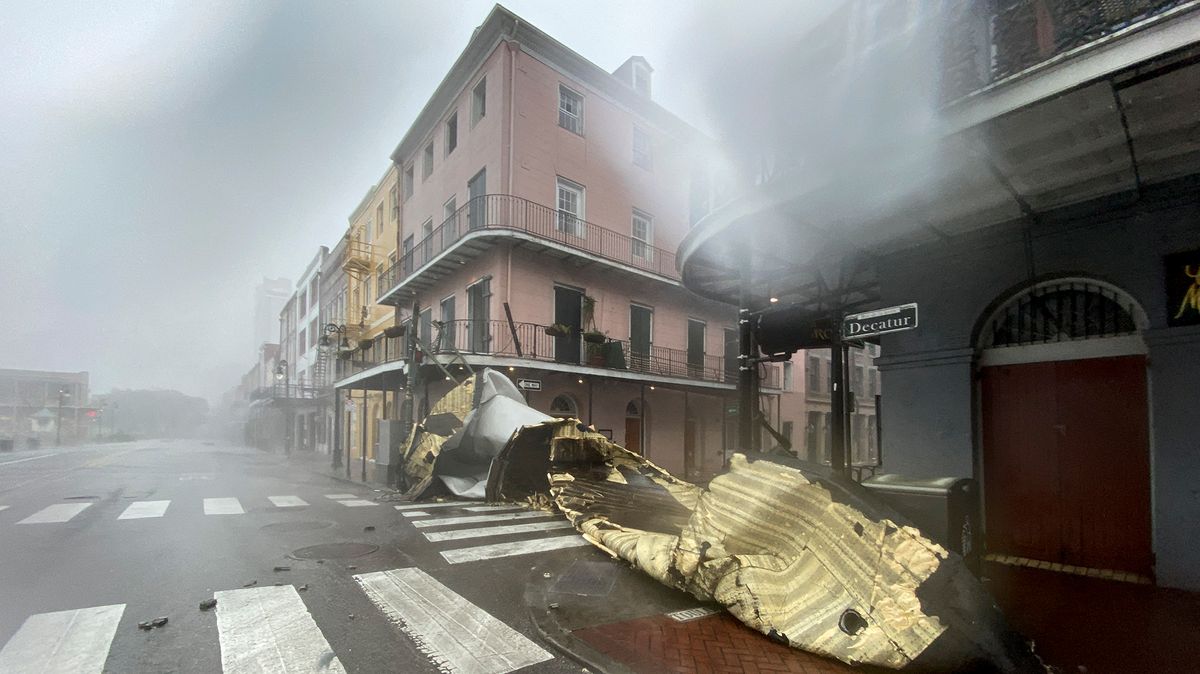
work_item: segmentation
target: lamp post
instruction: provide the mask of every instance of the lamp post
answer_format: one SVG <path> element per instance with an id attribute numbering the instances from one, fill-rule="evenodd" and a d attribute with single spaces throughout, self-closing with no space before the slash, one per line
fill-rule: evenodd
<path id="1" fill-rule="evenodd" d="M 335 389 L 333 393 L 334 411 L 331 454 L 332 468 L 341 468 L 343 454 L 341 436 L 342 410 L 340 398 Z M 346 334 L 346 326 L 329 322 L 322 327 L 323 333 L 319 341 L 320 347 L 327 349 L 335 344 L 332 335 L 339 335 L 336 340 L 338 353 L 350 349 Z M 337 380 L 337 369 L 340 365 L 340 359 L 335 358 L 333 365 L 335 369 L 333 379 Z"/>
<path id="2" fill-rule="evenodd" d="M 290 404 L 288 401 L 290 385 L 290 378 L 289 365 L 287 359 L 281 359 L 278 363 L 276 368 L 275 375 L 276 381 L 284 381 L 284 404 L 286 409 L 285 416 L 285 422 L 284 445 L 285 455 L 290 455 L 292 427 L 292 421 Z"/>
<path id="3" fill-rule="evenodd" d="M 69 398 L 70 394 L 64 388 L 60 388 L 58 392 L 57 418 L 56 423 L 56 445 L 61 447 L 62 408 L 65 398 Z"/>

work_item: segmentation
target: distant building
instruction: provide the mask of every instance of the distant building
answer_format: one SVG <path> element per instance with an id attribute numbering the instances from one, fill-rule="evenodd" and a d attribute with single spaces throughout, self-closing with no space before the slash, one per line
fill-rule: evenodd
<path id="1" fill-rule="evenodd" d="M 60 372 L 8 369 L 0 369 L 0 450 L 53 445 L 60 436 L 63 443 L 74 443 L 92 436 L 98 423 L 97 413 L 89 407 L 89 376 L 87 372 Z"/>
<path id="2" fill-rule="evenodd" d="M 285 278 L 279 278 L 271 279 L 265 278 L 256 286 L 255 293 L 253 336 L 251 348 L 258 349 L 260 344 L 277 342 L 279 336 L 278 327 L 279 316 L 285 304 L 292 295 L 293 290 L 291 281 Z"/>

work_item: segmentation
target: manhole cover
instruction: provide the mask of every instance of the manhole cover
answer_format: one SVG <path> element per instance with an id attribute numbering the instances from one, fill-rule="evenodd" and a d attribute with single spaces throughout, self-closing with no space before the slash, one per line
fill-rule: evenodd
<path id="1" fill-rule="evenodd" d="M 576 560 L 569 568 L 567 572 L 559 577 L 552 588 L 554 592 L 587 596 L 607 596 L 611 591 L 616 579 L 617 566 L 609 562 L 603 562 Z"/>
<path id="2" fill-rule="evenodd" d="M 368 544 L 347 542 L 316 545 L 296 550 L 291 553 L 292 557 L 300 559 L 332 559 L 355 558 L 370 554 L 378 550 L 380 546 Z"/>
<path id="3" fill-rule="evenodd" d="M 262 527 L 263 531 L 284 532 L 291 532 L 317 530 L 327 528 L 335 524 L 331 521 L 286 521 L 269 524 Z"/>

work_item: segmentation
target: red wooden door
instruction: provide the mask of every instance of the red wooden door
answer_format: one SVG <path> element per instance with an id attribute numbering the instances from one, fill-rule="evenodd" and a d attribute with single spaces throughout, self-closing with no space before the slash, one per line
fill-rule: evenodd
<path id="1" fill-rule="evenodd" d="M 625 433 L 626 443 L 625 448 L 634 453 L 641 454 L 641 418 L 627 417 L 625 423 Z"/>
<path id="2" fill-rule="evenodd" d="M 1150 521 L 1150 488 L 1145 360 L 1142 356 L 1037 363 L 983 368 L 982 375 L 982 421 L 986 519 L 989 551 L 1092 568 L 1120 569 L 1149 575 L 1152 568 Z"/>

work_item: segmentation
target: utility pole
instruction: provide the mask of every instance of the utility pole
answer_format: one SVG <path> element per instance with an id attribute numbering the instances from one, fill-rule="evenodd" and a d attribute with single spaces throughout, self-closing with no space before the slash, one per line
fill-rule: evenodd
<path id="1" fill-rule="evenodd" d="M 60 388 L 58 392 L 57 417 L 56 424 L 56 446 L 61 446 L 62 409 L 64 400 L 64 398 L 69 397 L 69 395 L 64 388 Z"/>
<path id="2" fill-rule="evenodd" d="M 416 400 L 415 391 L 419 383 L 419 366 L 416 362 L 417 320 L 420 310 L 419 302 L 415 301 L 408 321 L 407 336 L 405 345 L 406 377 L 403 402 L 401 409 L 401 424 L 403 436 L 407 439 L 416 417 L 415 410 Z M 397 471 L 397 480 L 401 480 L 404 473 L 402 465 Z M 403 447 L 399 461 L 403 460 L 409 448 Z M 402 488 L 410 485 L 396 485 Z"/>

